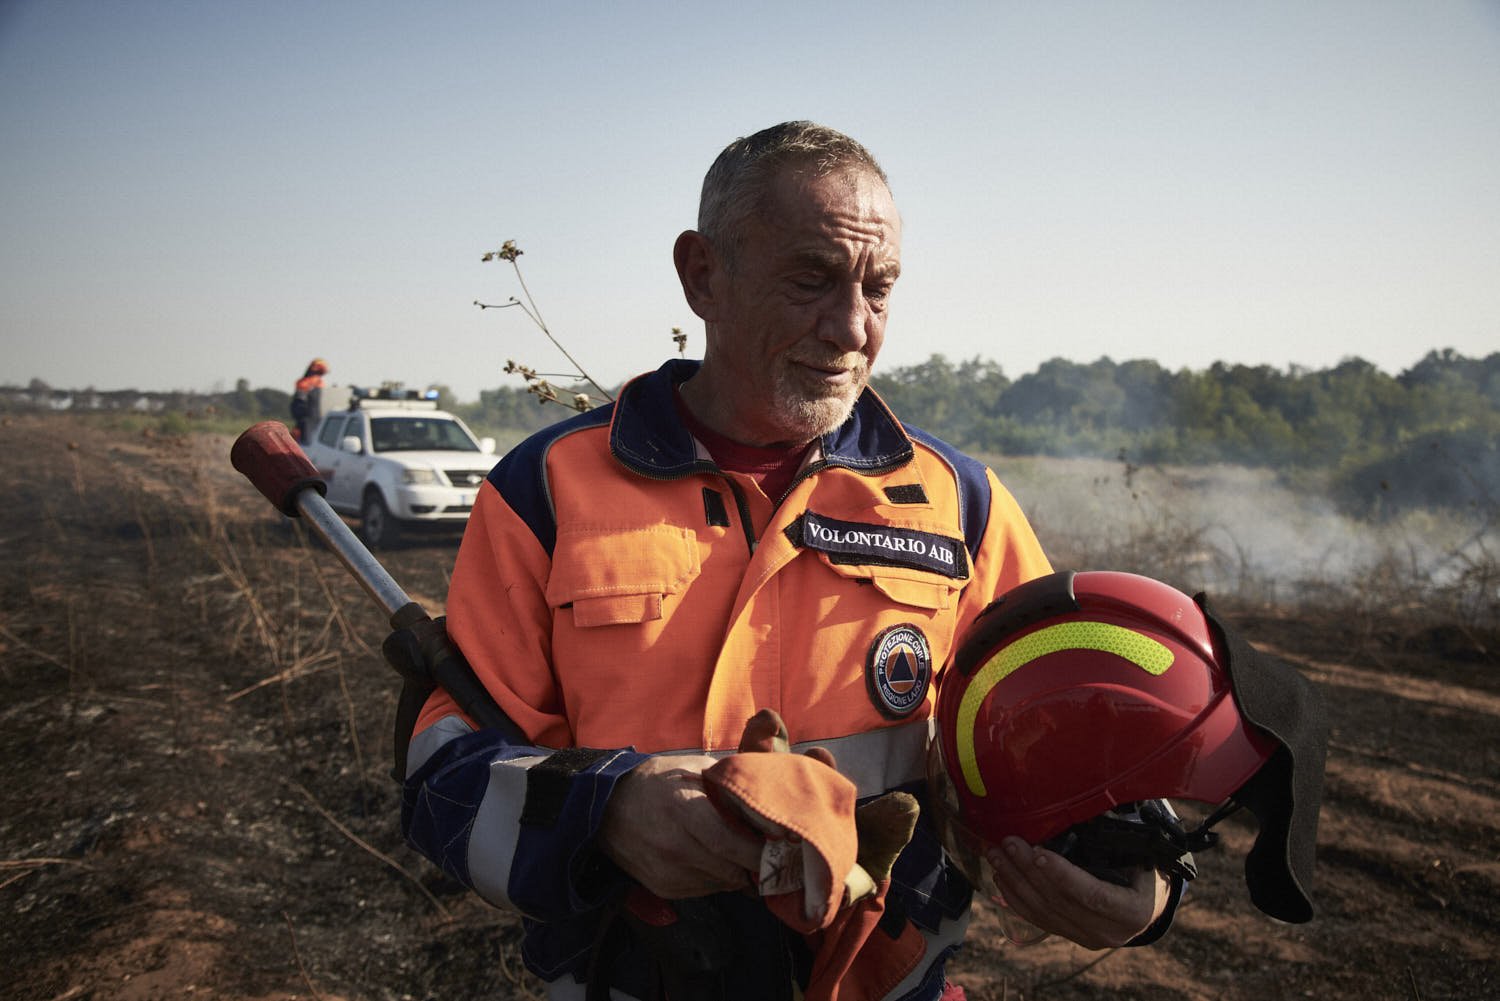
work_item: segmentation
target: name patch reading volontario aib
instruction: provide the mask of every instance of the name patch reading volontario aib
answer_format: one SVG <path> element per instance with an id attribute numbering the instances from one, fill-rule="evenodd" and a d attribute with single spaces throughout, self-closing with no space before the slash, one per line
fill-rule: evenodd
<path id="1" fill-rule="evenodd" d="M 906 567 L 934 572 L 955 579 L 968 578 L 967 552 L 960 540 L 932 533 L 893 526 L 834 520 L 807 510 L 800 519 L 800 538 L 793 539 L 806 547 L 826 553 L 833 563 L 850 565 L 869 564 Z"/>

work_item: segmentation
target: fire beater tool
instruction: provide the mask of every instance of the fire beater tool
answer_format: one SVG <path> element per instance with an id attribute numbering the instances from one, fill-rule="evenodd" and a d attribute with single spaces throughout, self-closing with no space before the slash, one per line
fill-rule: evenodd
<path id="1" fill-rule="evenodd" d="M 477 680 L 457 647 L 449 640 L 442 620 L 435 620 L 405 592 L 324 498 L 328 486 L 282 422 L 265 420 L 243 431 L 231 448 L 231 462 L 280 512 L 289 517 L 301 517 L 316 537 L 338 557 L 388 619 L 393 631 L 382 646 L 385 657 L 405 681 L 396 719 L 396 780 L 404 779 L 406 746 L 422 704 L 435 685 L 443 687 L 478 724 L 502 731 L 511 741 L 530 743 Z"/>

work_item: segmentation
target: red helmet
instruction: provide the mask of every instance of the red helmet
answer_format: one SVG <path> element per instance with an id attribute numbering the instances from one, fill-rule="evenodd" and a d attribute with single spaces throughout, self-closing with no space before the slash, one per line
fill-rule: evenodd
<path id="1" fill-rule="evenodd" d="M 1166 584 L 1134 574 L 1098 571 L 1054 574 L 1013 589 L 982 612 L 938 684 L 936 731 L 928 767 L 949 849 L 961 865 L 1010 834 L 1039 845 L 1118 807 L 1166 797 L 1221 804 L 1272 757 L 1277 741 L 1246 723 L 1237 707 L 1216 634 L 1194 600 Z"/>

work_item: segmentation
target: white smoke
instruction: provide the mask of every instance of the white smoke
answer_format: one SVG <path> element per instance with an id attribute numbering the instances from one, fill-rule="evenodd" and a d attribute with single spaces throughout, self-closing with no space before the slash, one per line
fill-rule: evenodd
<path id="1" fill-rule="evenodd" d="M 1494 572 L 1500 552 L 1500 531 L 1477 510 L 1471 515 L 1422 509 L 1382 523 L 1358 521 L 1338 512 L 1314 479 L 1295 488 L 1272 471 L 1228 466 L 1181 467 L 1133 467 L 1120 460 L 1021 458 L 993 460 L 992 465 L 1026 512 L 1059 569 L 1117 569 L 1155 576 L 1191 593 L 1199 591 L 1267 604 L 1295 604 L 1313 594 L 1366 593 L 1378 585 L 1387 600 L 1422 601 L 1439 591 L 1451 598 L 1453 589 L 1478 590 L 1462 599 L 1488 616 L 1500 605 L 1500 583 Z"/>

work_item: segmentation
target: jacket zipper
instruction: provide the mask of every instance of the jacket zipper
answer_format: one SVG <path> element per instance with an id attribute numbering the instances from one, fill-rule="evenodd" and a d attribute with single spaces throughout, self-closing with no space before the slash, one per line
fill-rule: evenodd
<path id="1" fill-rule="evenodd" d="M 754 534 L 747 502 L 743 492 L 735 482 L 729 477 L 720 472 L 720 476 L 729 488 L 734 498 L 737 512 L 740 518 L 749 553 L 753 556 L 756 550 L 758 542 Z"/>

